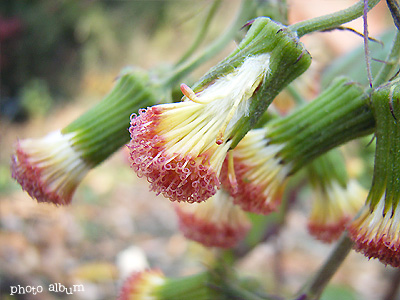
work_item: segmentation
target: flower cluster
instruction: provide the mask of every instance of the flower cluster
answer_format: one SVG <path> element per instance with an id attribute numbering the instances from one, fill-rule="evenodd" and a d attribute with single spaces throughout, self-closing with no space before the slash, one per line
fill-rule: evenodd
<path id="1" fill-rule="evenodd" d="M 294 33 L 284 26 L 267 18 L 256 18 L 245 37 L 234 51 L 208 72 L 193 86 L 193 90 L 183 83 L 181 89 L 184 95 L 182 103 L 163 104 L 147 108 L 131 118 L 131 141 L 129 145 L 132 169 L 140 176 L 145 176 L 150 183 L 150 189 L 174 201 L 202 202 L 213 196 L 220 187 L 220 172 L 228 150 L 235 148 L 240 141 L 258 120 L 277 94 L 293 80 L 305 71 L 311 63 L 311 57 Z"/>

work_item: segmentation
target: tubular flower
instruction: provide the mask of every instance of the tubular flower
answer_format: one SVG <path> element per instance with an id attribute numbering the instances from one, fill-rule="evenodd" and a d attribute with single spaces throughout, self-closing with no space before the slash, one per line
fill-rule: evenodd
<path id="1" fill-rule="evenodd" d="M 148 270 L 146 271 L 132 274 L 131 276 L 127 278 L 122 287 L 119 294 L 118 300 L 157 300 L 162 298 L 157 296 L 156 289 L 166 283 L 166 278 L 160 270 Z"/>
<path id="2" fill-rule="evenodd" d="M 234 173 L 236 177 L 236 185 L 226 180 L 231 172 L 228 165 L 229 161 L 225 163 L 221 177 L 224 187 L 227 187 L 234 198 L 234 203 L 238 205 L 245 211 L 261 214 L 267 214 L 276 210 L 281 200 L 287 177 L 291 170 L 290 165 L 285 165 L 281 163 L 278 154 L 285 145 L 270 145 L 265 137 L 267 129 L 262 128 L 249 131 L 247 135 L 242 140 L 232 152 L 233 159 Z"/>
<path id="3" fill-rule="evenodd" d="M 260 83 L 268 69 L 269 55 L 263 54 L 258 56 L 249 58 L 233 73 L 219 79 L 213 84 L 195 95 L 187 86 L 182 86 L 182 90 L 186 97 L 184 102 L 158 105 L 139 112 L 139 116 L 132 116 L 130 131 L 132 140 L 128 146 L 131 152 L 131 165 L 140 177 L 145 175 L 151 184 L 150 188 L 155 191 L 174 201 L 201 202 L 214 195 L 219 185 L 218 177 L 223 162 L 232 142 L 232 138 L 235 133 L 235 127 L 240 117 L 248 114 L 249 98 Z"/>
<path id="4" fill-rule="evenodd" d="M 338 239 L 349 222 L 351 221 L 362 206 L 365 200 L 366 192 L 356 180 L 350 180 L 345 187 L 341 186 L 338 182 L 333 181 L 330 185 L 323 187 L 321 186 L 315 187 L 314 201 L 308 224 L 308 231 L 319 240 L 329 243 Z"/>
<path id="5" fill-rule="evenodd" d="M 361 185 L 354 179 L 348 179 L 346 167 L 343 157 L 338 149 L 334 149 L 313 161 L 307 168 L 308 174 L 313 190 L 313 198 L 312 210 L 308 222 L 308 226 L 309 232 L 319 240 L 329 243 L 339 238 L 346 226 L 354 217 L 365 202 L 365 197 L 367 193 Z"/>
<path id="6" fill-rule="evenodd" d="M 16 145 L 15 153 L 12 157 L 11 167 L 12 177 L 18 181 L 23 189 L 33 198 L 40 202 L 50 202 L 59 205 L 64 205 L 70 203 L 73 194 L 76 188 L 82 179 L 92 167 L 82 159 L 82 152 L 74 149 L 73 144 L 74 133 L 67 134 L 63 135 L 60 131 L 55 131 L 40 139 L 27 139 L 18 141 Z"/>
<path id="7" fill-rule="evenodd" d="M 246 36 L 235 50 L 225 59 L 213 68 L 193 86 L 193 90 L 184 84 L 180 85 L 185 98 L 179 103 L 158 105 L 139 112 L 139 116 L 132 116 L 130 131 L 132 140 L 128 146 L 131 151 L 131 166 L 139 176 L 145 176 L 150 183 L 150 189 L 174 201 L 201 202 L 215 194 L 220 185 L 219 178 L 221 167 L 228 150 L 235 147 L 256 122 L 282 88 L 306 70 L 312 60 L 294 33 L 290 32 L 286 27 L 267 18 L 258 18 L 252 24 Z"/>
<path id="8" fill-rule="evenodd" d="M 398 87 L 394 85 L 375 90 L 372 95 L 372 106 L 376 122 L 376 146 L 374 172 L 372 185 L 369 193 L 367 197 L 366 205 L 362 208 L 358 216 L 349 226 L 348 230 L 350 236 L 355 243 L 354 249 L 362 253 L 369 258 L 376 258 L 386 265 L 388 264 L 394 267 L 400 267 L 400 211 L 399 207 L 400 193 L 398 181 L 400 177 L 400 128 L 397 120 L 400 115 L 400 106 L 398 101 L 393 101 L 393 99 L 398 99 L 400 95 Z"/>
<path id="9" fill-rule="evenodd" d="M 70 203 L 75 190 L 87 172 L 107 158 L 129 140 L 129 134 L 125 131 L 129 123 L 129 111 L 136 110 L 144 105 L 154 104 L 156 99 L 154 88 L 151 89 L 146 75 L 138 70 L 132 71 L 127 69 L 122 72 L 115 85 L 108 95 L 90 110 L 61 130 L 55 131 L 40 139 L 26 139 L 17 141 L 11 160 L 11 170 L 12 176 L 30 196 L 40 202 L 47 202 L 59 205 L 65 205 Z"/>
<path id="10" fill-rule="evenodd" d="M 287 116 L 270 120 L 265 123 L 262 128 L 251 130 L 247 134 L 231 152 L 234 161 L 230 163 L 229 156 L 221 173 L 221 180 L 224 186 L 234 197 L 234 203 L 240 206 L 244 210 L 260 214 L 267 214 L 279 207 L 287 178 L 327 151 L 354 138 L 368 134 L 374 129 L 374 119 L 368 103 L 368 97 L 363 94 L 363 90 L 355 84 L 349 83 L 346 78 L 339 78 L 333 82 L 331 86 L 312 101 Z"/>
<path id="11" fill-rule="evenodd" d="M 243 239 L 250 228 L 250 222 L 244 212 L 237 206 L 233 204 L 233 200 L 229 194 L 223 190 L 219 190 L 216 194 L 204 203 L 196 203 L 192 204 L 184 203 L 175 204 L 175 209 L 177 213 L 179 224 L 179 228 L 186 238 L 196 241 L 208 247 L 232 248 L 241 240 Z"/>

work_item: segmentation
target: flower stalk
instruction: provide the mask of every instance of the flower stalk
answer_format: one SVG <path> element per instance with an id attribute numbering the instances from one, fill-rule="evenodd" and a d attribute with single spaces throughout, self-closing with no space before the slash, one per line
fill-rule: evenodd
<path id="1" fill-rule="evenodd" d="M 375 134 L 377 141 L 376 147 L 373 180 L 371 188 L 367 198 L 366 205 L 360 212 L 359 216 L 350 224 L 349 229 L 350 236 L 355 242 L 355 250 L 360 252 L 369 258 L 377 258 L 383 263 L 396 267 L 400 267 L 400 261 L 398 249 L 400 248 L 400 212 L 399 208 L 400 194 L 400 128 L 397 120 L 400 116 L 400 88 L 397 81 L 377 89 L 372 94 L 372 106 L 376 122 L 376 129 Z"/>
<path id="2" fill-rule="evenodd" d="M 334 13 L 318 17 L 312 19 L 299 22 L 290 26 L 289 25 L 290 30 L 297 33 L 298 37 L 301 37 L 312 32 L 321 31 L 331 29 L 356 19 L 362 16 L 364 12 L 364 0 L 360 0 L 360 1 L 348 8 Z M 369 12 L 380 0 L 368 0 L 368 4 L 367 8 Z"/>
<path id="3" fill-rule="evenodd" d="M 279 157 L 284 165 L 291 164 L 291 175 L 297 171 L 315 158 L 333 148 L 353 139 L 372 133 L 375 126 L 374 118 L 369 103 L 369 99 L 361 87 L 343 77 L 337 79 L 324 91 L 315 99 L 292 114 L 284 118 L 271 121 L 266 127 L 267 129 L 266 137 L 271 145 L 284 145 L 283 149 L 279 151 Z"/>
<path id="4" fill-rule="evenodd" d="M 329 256 L 325 262 L 322 266 L 312 278 L 302 289 L 294 299 L 295 300 L 319 300 L 324 289 L 343 262 L 352 249 L 353 241 L 348 237 L 347 233 L 344 233 Z"/>
<path id="5" fill-rule="evenodd" d="M 129 133 L 127 129 L 129 126 L 129 118 L 132 112 L 138 111 L 141 107 L 156 104 L 158 100 L 157 87 L 151 86 L 147 73 L 138 69 L 132 70 L 128 68 L 122 71 L 117 80 L 116 86 L 112 90 L 103 100 L 70 124 L 61 130 L 61 134 L 68 134 L 73 132 L 75 136 L 72 142 L 74 147 L 82 152 L 82 158 L 94 167 L 103 161 L 118 149 L 129 141 Z"/>

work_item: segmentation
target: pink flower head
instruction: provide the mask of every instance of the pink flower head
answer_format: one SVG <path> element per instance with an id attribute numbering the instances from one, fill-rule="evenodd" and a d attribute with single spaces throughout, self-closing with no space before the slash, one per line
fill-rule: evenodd
<path id="1" fill-rule="evenodd" d="M 44 202 L 53 203 L 57 205 L 65 205 L 70 203 L 75 189 L 89 170 L 90 166 L 82 159 L 80 153 L 76 151 L 72 145 L 72 139 L 75 135 L 74 133 L 64 134 L 58 131 L 49 134 L 43 138 L 39 139 L 30 139 L 20 140 L 16 143 L 15 152 L 12 156 L 11 165 L 12 176 L 30 196 L 40 202 Z"/>
<path id="2" fill-rule="evenodd" d="M 120 296 L 119 294 L 118 300 L 153 300 L 160 299 L 155 291 L 159 287 L 165 283 L 166 279 L 163 274 L 160 270 L 149 270 L 141 272 L 135 273 L 128 277 L 125 281 L 120 291 Z"/>
<path id="3" fill-rule="evenodd" d="M 268 144 L 268 140 L 265 138 L 266 128 L 250 130 L 237 146 L 232 151 L 234 173 L 236 177 L 235 184 L 232 185 L 232 180 L 227 180 L 230 176 L 228 161 L 225 163 L 221 177 L 224 187 L 227 187 L 234 198 L 234 203 L 240 206 L 243 210 L 259 214 L 267 214 L 276 210 L 280 204 L 287 177 L 290 171 L 290 165 L 282 164 L 278 156 L 278 152 L 283 148 L 283 145 L 277 144 Z"/>
<path id="4" fill-rule="evenodd" d="M 385 195 L 383 195 L 378 203 L 371 209 L 369 205 L 367 205 L 361 210 L 361 214 L 349 225 L 348 230 L 350 236 L 355 243 L 354 248 L 357 251 L 362 253 L 369 258 L 376 258 L 386 265 L 388 264 L 394 267 L 400 267 L 400 210 L 395 206 L 394 208 L 391 204 L 389 209 L 385 209 Z"/>
<path id="5" fill-rule="evenodd" d="M 181 89 L 185 96 L 183 102 L 158 105 L 139 111 L 139 116 L 132 116 L 130 129 L 131 141 L 127 146 L 130 150 L 131 166 L 139 177 L 145 176 L 150 184 L 150 189 L 168 198 L 173 201 L 202 202 L 214 195 L 220 186 L 219 177 L 221 168 L 236 131 L 237 124 L 241 117 L 249 114 L 249 99 L 262 80 L 268 67 L 269 59 L 269 54 L 261 54 L 246 59 L 243 64 L 227 75 L 220 77 L 196 94 L 187 86 L 183 84 Z"/>
<path id="6" fill-rule="evenodd" d="M 354 217 L 364 203 L 367 192 L 362 188 L 358 182 L 354 180 L 350 180 L 345 188 L 336 181 L 332 181 L 329 185 L 324 186 L 320 185 L 316 185 L 314 192 L 314 201 L 308 223 L 309 232 L 319 240 L 329 243 L 339 238 L 346 226 Z"/>
<path id="7" fill-rule="evenodd" d="M 201 203 L 178 203 L 174 206 L 178 216 L 179 224 L 179 228 L 186 238 L 196 241 L 208 247 L 232 248 L 241 240 L 244 238 L 251 226 L 246 214 L 237 206 L 233 204 L 233 200 L 229 194 L 223 190 L 219 190 L 216 194 L 205 202 Z"/>

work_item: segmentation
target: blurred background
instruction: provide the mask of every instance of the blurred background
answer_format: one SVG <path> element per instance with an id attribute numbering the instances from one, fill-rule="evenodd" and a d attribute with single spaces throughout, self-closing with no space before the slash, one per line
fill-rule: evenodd
<path id="1" fill-rule="evenodd" d="M 148 191 L 148 185 L 131 171 L 123 149 L 88 174 L 77 190 L 70 206 L 62 207 L 36 203 L 10 178 L 9 163 L 13 144 L 17 139 L 42 137 L 51 131 L 64 127 L 103 97 L 110 89 L 116 76 L 124 66 L 133 65 L 147 69 L 176 62 L 193 40 L 199 25 L 204 18 L 212 1 L 170 0 L 114 1 L 21 0 L 0 2 L 0 265 L 0 299 L 115 299 L 121 280 L 129 271 L 147 268 L 159 268 L 168 276 L 181 276 L 201 271 L 212 256 L 212 252 L 192 242 L 188 242 L 178 231 L 175 216 L 169 201 Z M 320 265 L 332 247 L 314 240 L 307 232 L 306 226 L 308 211 L 306 195 L 290 213 L 285 225 L 278 236 L 258 246 L 238 262 L 237 269 L 243 273 L 258 277 L 269 290 L 283 295 L 294 293 Z M 390 267 L 386 268 L 377 261 L 369 261 L 360 254 L 351 253 L 333 280 L 325 299 L 383 299 L 389 288 L 389 278 L 395 273 Z M 302 40 L 313 57 L 313 64 L 302 80 L 305 95 L 311 99 L 320 89 L 320 73 L 334 58 L 361 45 L 363 39 L 348 32 L 313 33 Z M 357 1 L 343 0 L 306 1 L 290 0 L 289 5 L 289 19 L 291 23 L 348 7 Z M 239 0 L 224 0 L 221 5 L 207 35 L 198 52 L 222 33 L 234 18 L 240 4 Z M 393 24 L 388 9 L 381 3 L 369 14 L 370 34 L 376 36 Z M 83 283 L 85 291 L 71 295 L 47 291 L 46 287 L 52 283 L 60 283 L 67 287 Z M 197 78 L 232 50 L 236 45 L 233 40 L 224 50 L 192 74 L 193 78 Z M 42 295 L 10 295 L 10 286 L 45 286 Z M 362 32 L 362 19 L 348 25 Z"/>

